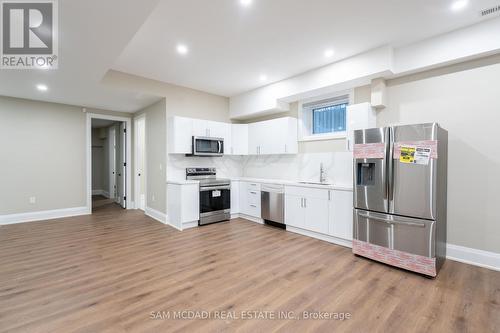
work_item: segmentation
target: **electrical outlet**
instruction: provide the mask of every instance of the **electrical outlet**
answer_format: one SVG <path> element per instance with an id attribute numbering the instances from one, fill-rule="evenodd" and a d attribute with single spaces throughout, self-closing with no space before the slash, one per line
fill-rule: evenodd
<path id="1" fill-rule="evenodd" d="M 33 196 L 29 198 L 29 203 L 31 204 L 35 204 L 36 202 L 36 197 Z"/>

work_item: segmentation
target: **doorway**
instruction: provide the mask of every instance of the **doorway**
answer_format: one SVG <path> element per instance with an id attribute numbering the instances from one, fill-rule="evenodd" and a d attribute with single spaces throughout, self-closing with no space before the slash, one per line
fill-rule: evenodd
<path id="1" fill-rule="evenodd" d="M 134 181 L 135 187 L 135 198 L 136 208 L 145 211 L 146 205 L 146 133 L 146 115 L 142 114 L 134 119 L 134 133 L 135 159 L 134 163 L 135 167 L 135 177 Z"/>
<path id="2" fill-rule="evenodd" d="M 127 131 L 131 126 L 131 119 L 125 117 L 121 117 L 87 113 L 87 208 L 90 215 L 94 210 L 112 207 L 117 208 L 119 207 L 127 209 L 134 208 L 132 203 L 127 199 L 131 198 L 131 162 L 131 137 Z"/>

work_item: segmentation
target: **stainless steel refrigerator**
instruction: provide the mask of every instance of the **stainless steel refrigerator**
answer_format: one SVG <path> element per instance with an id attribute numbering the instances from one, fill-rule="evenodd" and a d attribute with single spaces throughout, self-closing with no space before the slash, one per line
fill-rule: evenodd
<path id="1" fill-rule="evenodd" d="M 354 226 L 353 253 L 388 264 L 430 276 L 436 276 L 446 257 L 447 172 L 447 157 L 448 133 L 435 123 L 358 130 L 354 131 Z"/>

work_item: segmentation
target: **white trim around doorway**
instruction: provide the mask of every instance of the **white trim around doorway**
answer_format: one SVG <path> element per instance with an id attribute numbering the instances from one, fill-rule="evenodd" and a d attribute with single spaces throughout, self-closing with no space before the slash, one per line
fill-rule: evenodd
<path id="1" fill-rule="evenodd" d="M 139 142 L 137 132 L 137 124 L 138 120 L 144 119 L 144 128 L 146 131 L 146 114 L 142 114 L 133 118 L 134 124 L 134 192 L 135 208 L 140 209 L 141 202 L 140 193 L 140 188 L 138 185 L 140 181 L 138 174 L 138 153 L 139 148 L 138 146 Z M 146 210 L 147 204 L 147 157 L 146 132 L 144 132 L 144 153 L 143 151 L 144 159 L 144 169 L 142 175 L 144 182 L 145 193 L 144 204 L 144 211 Z"/>
<path id="2" fill-rule="evenodd" d="M 126 140 L 126 185 L 127 183 L 126 190 L 126 209 L 131 209 L 135 208 L 132 199 L 132 169 L 131 165 L 132 159 L 132 142 L 131 138 L 132 134 L 131 118 L 116 116 L 101 114 L 87 113 L 86 130 L 86 138 L 85 142 L 86 158 L 86 207 L 88 215 L 92 213 L 92 169 L 91 158 L 92 154 L 91 149 L 91 143 L 92 127 L 91 125 L 92 119 L 102 119 L 125 122 L 125 127 L 127 131 Z"/>

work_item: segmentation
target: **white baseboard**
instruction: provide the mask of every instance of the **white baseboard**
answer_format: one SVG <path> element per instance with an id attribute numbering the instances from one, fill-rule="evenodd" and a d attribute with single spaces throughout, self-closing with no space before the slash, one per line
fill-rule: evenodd
<path id="1" fill-rule="evenodd" d="M 145 214 L 150 217 L 164 224 L 166 224 L 167 220 L 167 216 L 166 214 L 154 209 L 150 207 L 146 207 L 145 210 Z"/>
<path id="2" fill-rule="evenodd" d="M 194 221 L 182 223 L 182 230 L 185 230 L 191 228 L 198 227 L 198 223 L 199 221 L 197 220 L 195 221 Z"/>
<path id="3" fill-rule="evenodd" d="M 182 231 L 182 229 L 172 224 L 168 221 L 168 215 L 161 212 L 150 207 L 146 206 L 145 210 L 145 214 L 150 217 L 166 225 L 170 226 L 179 231 Z"/>
<path id="4" fill-rule="evenodd" d="M 24 213 L 4 215 L 0 215 L 0 225 L 3 225 L 19 223 L 47 220 L 67 217 L 78 216 L 92 214 L 87 207 L 74 207 L 72 208 L 68 208 L 52 210 L 41 211 Z"/>
<path id="5" fill-rule="evenodd" d="M 263 220 L 260 218 L 258 218 L 244 214 L 240 213 L 236 213 L 238 214 L 231 214 L 231 219 L 242 218 L 250 221 L 253 222 L 261 224 L 264 224 L 264 220 Z"/>
<path id="6" fill-rule="evenodd" d="M 92 190 L 92 195 L 101 195 L 107 198 L 110 198 L 110 196 L 109 192 L 108 192 L 104 190 L 99 189 L 97 190 Z"/>
<path id="7" fill-rule="evenodd" d="M 486 268 L 493 270 L 500 271 L 500 253 L 498 253 L 481 250 L 460 246 L 452 244 L 447 244 L 447 259 Z"/>
<path id="8" fill-rule="evenodd" d="M 314 238 L 324 241 L 332 243 L 338 245 L 350 248 L 352 248 L 352 240 L 348 240 L 332 236 L 319 233 L 316 232 L 303 229 L 294 227 L 287 225 L 285 230 L 295 233 Z"/>

